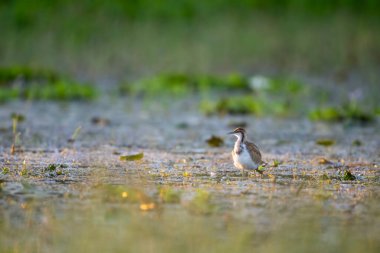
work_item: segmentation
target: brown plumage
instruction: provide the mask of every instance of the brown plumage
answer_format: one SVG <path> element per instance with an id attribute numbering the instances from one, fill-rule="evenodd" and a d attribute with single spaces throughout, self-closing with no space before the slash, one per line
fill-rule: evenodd
<path id="1" fill-rule="evenodd" d="M 245 130 L 242 128 L 237 128 L 233 131 L 228 134 L 234 134 L 237 138 L 234 147 L 232 151 L 232 155 L 234 162 L 235 167 L 239 169 L 246 170 L 244 169 L 251 170 L 256 170 L 262 163 L 263 165 L 262 157 L 261 153 L 257 145 L 247 139 Z"/>
<path id="2" fill-rule="evenodd" d="M 262 162 L 262 157 L 261 153 L 259 149 L 253 142 L 245 141 L 244 140 L 244 144 L 245 144 L 249 154 L 250 154 L 251 159 L 256 163 L 260 165 Z"/>

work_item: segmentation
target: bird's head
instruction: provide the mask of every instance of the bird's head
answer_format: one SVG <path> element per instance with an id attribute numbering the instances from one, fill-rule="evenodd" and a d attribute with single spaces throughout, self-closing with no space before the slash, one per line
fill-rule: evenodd
<path id="1" fill-rule="evenodd" d="M 232 134 L 236 136 L 238 138 L 242 138 L 245 134 L 245 129 L 240 127 L 237 128 L 233 131 L 228 133 L 228 134 Z"/>

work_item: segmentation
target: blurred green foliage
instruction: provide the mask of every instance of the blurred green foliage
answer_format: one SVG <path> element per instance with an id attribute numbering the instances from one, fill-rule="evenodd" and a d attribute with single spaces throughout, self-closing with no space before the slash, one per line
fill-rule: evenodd
<path id="1" fill-rule="evenodd" d="M 309 116 L 310 120 L 333 122 L 343 122 L 343 121 L 355 123 L 361 123 L 363 124 L 373 122 L 375 119 L 375 112 L 371 112 L 363 109 L 357 104 L 352 102 L 351 103 L 347 103 L 342 106 L 338 107 L 321 107 L 310 111 Z"/>
<path id="2" fill-rule="evenodd" d="M 307 1 L 291 0 L 278 1 L 252 0 L 229 1 L 225 0 L 202 1 L 188 0 L 168 0 L 164 1 L 146 0 L 127 1 L 117 0 L 112 1 L 88 0 L 81 1 L 63 0 L 51 1 L 5 0 L 0 2 L 0 28 L 2 35 L 0 42 L 0 65 L 12 66 L 13 64 L 42 66 L 61 69 L 68 73 L 80 74 L 86 78 L 110 76 L 121 79 L 130 76 L 134 78 L 153 73 L 173 71 L 183 71 L 195 73 L 219 73 L 226 71 L 259 71 L 268 67 L 277 70 L 288 70 L 315 71 L 326 70 L 340 73 L 343 77 L 353 69 L 358 68 L 369 72 L 378 67 L 378 46 L 380 38 L 377 32 L 380 5 L 378 1 L 370 0 L 311 0 Z"/>
<path id="3" fill-rule="evenodd" d="M 14 66 L 13 67 L 7 68 L 0 68 L 0 87 L 6 85 L 15 80 L 18 79 L 28 82 L 29 81 L 37 81 L 39 80 L 44 81 L 48 81 L 53 82 L 58 80 L 59 78 L 57 74 L 53 71 L 45 69 L 34 69 L 26 67 Z"/>
<path id="4" fill-rule="evenodd" d="M 64 100 L 88 100 L 92 99 L 96 96 L 96 92 L 94 86 L 82 84 L 69 80 L 53 71 L 44 69 L 37 69 L 25 67 L 12 67 L 10 68 L 0 68 L 0 102 L 4 102 L 16 99 L 45 100 L 53 100 L 57 101 Z"/>
<path id="5" fill-rule="evenodd" d="M 161 95 L 165 94 L 174 95 L 188 95 L 195 92 L 208 92 L 212 90 L 222 91 L 241 90 L 249 90 L 248 79 L 238 74 L 231 74 L 226 76 L 206 75 L 193 75 L 182 73 L 172 73 L 170 74 L 160 74 L 155 76 L 121 84 L 120 89 L 121 93 L 145 95 Z"/>
<path id="6" fill-rule="evenodd" d="M 167 0 L 163 1 L 149 0 L 136 0 L 132 1 L 114 0 L 110 1 L 92 0 L 75 1 L 69 0 L 58 0 L 54 1 L 44 0 L 35 1 L 23 0 L 9 0 L 0 2 L 0 15 L 10 17 L 13 23 L 21 28 L 32 24 L 39 19 L 41 15 L 47 15 L 53 17 L 55 13 L 67 10 L 70 10 L 73 15 L 87 15 L 91 13 L 95 15 L 107 15 L 124 17 L 130 20 L 145 19 L 172 20 L 188 20 L 203 16 L 216 15 L 223 13 L 238 13 L 241 15 L 249 15 L 253 11 L 260 11 L 276 13 L 302 13 L 306 15 L 320 15 L 333 14 L 337 12 L 347 12 L 355 14 L 377 16 L 380 11 L 380 2 L 375 0 L 306 0 L 302 1 L 296 0 L 241 0 L 235 1 L 221 0 L 207 1 L 185 0 Z"/>

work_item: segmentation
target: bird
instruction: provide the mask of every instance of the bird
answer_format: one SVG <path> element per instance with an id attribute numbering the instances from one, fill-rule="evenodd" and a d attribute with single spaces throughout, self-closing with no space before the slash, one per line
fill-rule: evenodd
<path id="1" fill-rule="evenodd" d="M 262 171 L 258 167 L 266 163 L 262 161 L 262 156 L 260 151 L 257 145 L 247 139 L 246 132 L 244 128 L 238 127 L 234 131 L 227 133 L 235 135 L 237 139 L 234 145 L 232 152 L 231 152 L 235 167 L 242 170 L 257 170 L 261 175 Z"/>

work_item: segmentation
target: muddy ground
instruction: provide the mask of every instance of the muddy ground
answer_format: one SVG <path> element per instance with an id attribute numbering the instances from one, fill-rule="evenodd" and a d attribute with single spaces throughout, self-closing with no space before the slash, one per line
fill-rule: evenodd
<path id="1" fill-rule="evenodd" d="M 0 160 L 2 171 L 0 175 L 0 232 L 1 252 L 40 252 L 91 251 L 95 249 L 123 251 L 127 240 L 132 250 L 156 251 L 221 252 L 229 250 L 248 251 L 254 247 L 260 252 L 278 251 L 286 247 L 295 252 L 308 250 L 317 252 L 321 250 L 354 252 L 360 250 L 375 252 L 380 249 L 378 238 L 380 223 L 380 154 L 379 123 L 364 125 L 312 122 L 306 119 L 283 119 L 249 116 L 203 116 L 191 100 L 170 102 L 164 105 L 139 102 L 127 97 L 122 99 L 109 98 L 87 103 L 13 102 L 1 106 L 0 113 Z M 245 125 L 250 139 L 255 141 L 262 150 L 264 160 L 269 163 L 263 174 L 253 173 L 245 175 L 233 167 L 230 155 L 234 140 L 227 132 L 239 125 Z M 10 154 L 13 140 L 11 113 L 21 114 L 26 118 L 17 125 L 18 138 L 14 152 Z M 205 141 L 213 135 L 221 137 L 225 142 L 221 147 L 210 147 Z M 122 161 L 119 156 L 143 153 L 143 159 L 136 161 Z M 325 146 L 316 144 L 319 139 L 333 140 L 336 144 Z M 138 230 L 134 235 L 126 234 L 129 229 Z M 141 231 L 140 226 L 148 227 L 150 231 Z M 241 237 L 240 231 L 248 232 Z M 229 233 L 228 226 L 234 227 Z"/>

